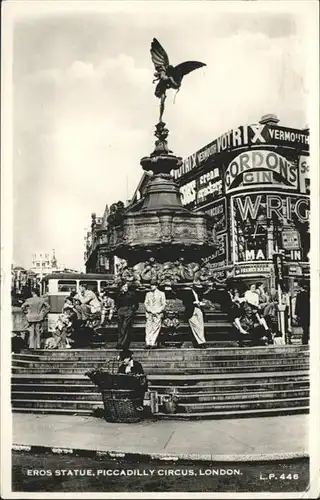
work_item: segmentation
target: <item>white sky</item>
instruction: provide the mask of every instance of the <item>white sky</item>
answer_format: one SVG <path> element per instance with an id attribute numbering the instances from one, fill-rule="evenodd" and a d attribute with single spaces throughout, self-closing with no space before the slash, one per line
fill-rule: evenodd
<path id="1" fill-rule="evenodd" d="M 278 2 L 269 2 L 269 13 L 263 12 L 263 2 L 241 2 L 242 9 L 230 2 L 206 2 L 198 2 L 194 9 L 185 8 L 193 2 L 178 2 L 170 9 L 167 2 L 132 2 L 136 8 L 126 12 L 122 4 L 113 4 L 113 10 L 104 8 L 108 2 L 83 2 L 85 10 L 75 0 L 69 9 L 58 12 L 58 6 L 68 2 L 57 2 L 53 12 L 51 2 L 45 2 L 47 13 L 32 9 L 28 0 L 28 12 L 15 20 L 13 58 L 13 86 L 14 259 L 15 265 L 30 266 L 32 252 L 55 248 L 58 261 L 69 267 L 79 269 L 83 268 L 84 228 L 89 226 L 92 211 L 102 216 L 105 205 L 125 198 L 132 195 L 142 174 L 139 159 L 153 150 L 153 130 L 158 118 L 158 101 L 153 94 L 153 70 L 149 50 L 152 38 L 157 37 L 167 51 L 173 65 L 186 60 L 201 60 L 208 66 L 187 75 L 173 105 L 174 93 L 169 93 L 164 118 L 170 130 L 169 146 L 176 154 L 185 157 L 228 130 L 243 124 L 257 122 L 263 114 L 275 112 L 284 126 L 302 128 L 308 123 L 307 106 L 308 89 L 305 66 L 308 56 L 307 23 L 302 11 L 296 13 L 291 2 L 280 2 L 287 12 L 279 12 Z"/>

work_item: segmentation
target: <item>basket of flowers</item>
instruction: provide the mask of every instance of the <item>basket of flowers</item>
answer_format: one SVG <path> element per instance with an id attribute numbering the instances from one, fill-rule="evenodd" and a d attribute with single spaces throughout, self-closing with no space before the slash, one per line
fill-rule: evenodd
<path id="1" fill-rule="evenodd" d="M 141 419 L 143 410 L 142 405 L 143 397 L 147 383 L 146 375 L 128 375 L 111 373 L 102 369 L 94 369 L 89 371 L 85 374 L 99 389 L 101 393 L 104 406 L 104 419 L 109 422 L 128 423 L 137 422 Z"/>

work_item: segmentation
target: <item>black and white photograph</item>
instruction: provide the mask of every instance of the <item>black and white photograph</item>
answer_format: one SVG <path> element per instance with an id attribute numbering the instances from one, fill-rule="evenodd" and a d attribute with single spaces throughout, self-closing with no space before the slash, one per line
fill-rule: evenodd
<path id="1" fill-rule="evenodd" d="M 74 498 L 211 498 L 317 498 L 319 494 L 319 353 L 319 5 L 317 1 L 168 1 L 10 0 L 2 4 L 2 127 L 1 238 L 2 498 L 59 498 L 72 493 Z"/>

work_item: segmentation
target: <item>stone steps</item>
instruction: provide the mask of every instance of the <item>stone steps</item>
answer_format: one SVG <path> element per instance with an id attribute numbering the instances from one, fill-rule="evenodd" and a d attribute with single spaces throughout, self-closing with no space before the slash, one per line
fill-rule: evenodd
<path id="1" fill-rule="evenodd" d="M 309 413 L 309 406 L 297 406 L 299 407 L 288 408 L 284 407 L 263 409 L 245 410 L 228 410 L 221 412 L 205 412 L 185 413 L 167 414 L 160 412 L 153 418 L 164 420 L 201 420 L 208 419 L 212 420 L 217 419 L 223 419 L 263 417 Z M 74 415 L 74 414 L 86 416 L 93 414 L 85 410 L 78 409 L 75 413 L 74 409 L 48 408 L 45 409 L 41 408 L 27 408 L 17 406 L 11 409 L 13 412 L 24 413 L 45 414 L 61 414 Z"/>
<path id="2" fill-rule="evenodd" d="M 253 366 L 260 364 L 280 365 L 285 364 L 308 364 L 308 358 L 304 356 L 299 356 L 295 357 L 292 355 L 279 358 L 268 357 L 254 358 L 256 357 L 242 359 L 240 358 L 226 358 L 209 356 L 202 359 L 198 357 L 194 359 L 185 359 L 183 358 L 174 360 L 157 358 L 157 363 L 168 370 L 177 367 L 181 368 L 186 367 L 202 368 L 209 367 L 213 365 L 217 367 L 222 366 L 243 366 L 241 365 Z M 112 366 L 112 360 L 100 359 L 61 359 L 58 358 L 54 359 L 25 361 L 27 360 L 13 360 L 12 366 L 21 368 L 25 367 L 36 368 L 70 368 L 75 367 L 88 369 L 93 365 L 96 367 L 103 367 Z M 154 360 L 147 358 L 144 360 L 138 357 L 134 358 L 143 362 L 143 368 L 154 368 Z M 118 366 L 117 359 L 114 366 Z"/>
<path id="3" fill-rule="evenodd" d="M 290 371 L 294 368 L 298 370 L 308 370 L 309 366 L 304 363 L 294 363 L 290 362 L 289 364 L 283 364 L 273 365 L 269 363 L 267 364 L 258 364 L 253 365 L 243 364 L 236 366 L 214 366 L 187 366 L 189 365 L 167 367 L 165 366 L 144 366 L 144 370 L 146 374 L 152 373 L 155 374 L 165 374 L 169 370 L 171 375 L 180 373 L 189 374 L 197 374 L 201 368 L 201 373 L 231 373 L 242 372 L 244 371 L 248 373 L 264 372 L 271 372 L 276 368 L 281 368 L 282 371 Z M 40 373 L 44 374 L 51 373 L 51 374 L 58 373 L 63 369 L 63 372 L 67 374 L 85 374 L 89 367 L 88 365 L 82 367 L 46 366 L 36 368 L 30 367 L 13 367 L 12 369 L 13 373 L 22 373 L 35 374 Z M 93 368 L 92 364 L 89 368 Z M 107 370 L 109 368 L 104 365 Z"/>
<path id="4" fill-rule="evenodd" d="M 210 342 L 220 343 L 221 347 L 227 346 L 231 342 L 234 346 L 237 340 L 235 330 L 226 313 L 219 310 L 205 310 L 205 320 L 204 324 L 206 340 Z M 91 346 L 98 346 L 103 345 L 106 347 L 112 347 L 112 343 L 117 343 L 117 323 L 115 317 L 113 322 L 109 325 L 96 329 L 97 333 L 91 342 Z M 134 343 L 140 342 L 144 343 L 145 339 L 145 315 L 144 308 L 141 306 L 139 311 L 135 316 L 133 324 L 131 337 Z M 193 342 L 193 337 L 188 323 L 184 318 L 184 308 L 182 307 L 178 315 L 180 324 L 176 340 L 191 343 Z M 160 332 L 159 341 L 163 338 L 162 332 Z"/>
<path id="5" fill-rule="evenodd" d="M 236 416 L 262 415 L 307 412 L 309 404 L 309 346 L 266 346 L 268 347 L 203 349 L 170 349 L 148 350 L 141 349 L 134 352 L 134 357 L 141 362 L 148 376 L 149 388 L 163 394 L 174 387 L 178 400 L 178 414 L 168 416 L 160 409 L 159 418 L 229 418 Z M 104 367 L 110 370 L 110 362 L 119 354 L 116 349 L 64 350 L 48 351 L 40 350 L 13 355 L 12 398 L 13 411 L 26 411 L 40 413 L 92 414 L 95 409 L 103 407 L 99 389 L 83 374 L 89 369 L 95 367 Z"/>
<path id="6" fill-rule="evenodd" d="M 166 414 L 161 412 L 157 414 L 158 419 L 173 420 L 181 420 L 186 419 L 191 420 L 201 420 L 208 419 L 212 420 L 217 419 L 226 419 L 251 417 L 264 417 L 285 415 L 289 415 L 309 413 L 309 405 L 304 405 L 292 407 L 288 407 L 282 406 L 265 408 L 243 409 L 238 409 L 234 410 L 230 409 L 223 411 L 193 412 L 195 413 L 177 413 L 173 415 Z"/>
<path id="7" fill-rule="evenodd" d="M 292 398 L 270 399 L 257 398 L 249 401 L 240 400 L 234 401 L 213 402 L 201 403 L 185 403 L 180 405 L 186 413 L 204 412 L 211 411 L 240 410 L 244 410 L 276 408 L 285 406 L 287 409 L 292 407 L 301 406 L 309 406 L 309 398 L 303 397 L 299 398 Z"/>
<path id="8" fill-rule="evenodd" d="M 291 356 L 291 354 L 308 357 L 309 355 L 309 347 L 301 345 L 297 346 L 289 345 L 283 346 L 268 346 L 246 347 L 209 348 L 204 350 L 192 349 L 176 349 L 167 348 L 148 350 L 143 348 L 134 350 L 135 359 L 141 360 L 147 358 L 155 359 L 167 357 L 169 359 L 179 359 L 188 357 L 193 360 L 196 356 L 203 358 L 208 357 L 218 357 L 227 358 L 235 356 L 241 358 L 249 356 L 264 357 Z M 71 359 L 80 356 L 84 359 L 90 359 L 94 357 L 105 359 L 110 359 L 118 355 L 119 351 L 114 348 L 109 349 L 66 349 L 52 350 L 36 349 L 31 351 L 25 350 L 18 354 L 13 354 L 12 359 L 22 359 L 29 360 L 37 358 L 46 359 L 64 358 Z"/>
<path id="9" fill-rule="evenodd" d="M 284 399 L 292 397 L 297 398 L 309 398 L 309 392 L 308 387 L 301 389 L 295 389 L 279 391 L 256 391 L 250 392 L 246 391 L 219 393 L 200 392 L 196 393 L 177 393 L 178 402 L 182 404 L 195 403 L 205 403 L 231 401 L 243 401 L 259 399 L 271 399 L 280 398 Z M 60 392 L 54 391 L 50 392 L 42 391 L 35 391 L 31 392 L 12 390 L 12 397 L 16 400 L 58 400 L 60 401 L 76 399 L 78 401 L 96 401 L 101 402 L 101 395 L 96 387 L 95 391 L 75 392 L 70 391 Z"/>
<path id="10" fill-rule="evenodd" d="M 240 399 L 231 401 L 210 402 L 204 403 L 200 402 L 196 403 L 180 403 L 178 400 L 178 413 L 204 413 L 214 411 L 226 411 L 231 410 L 236 411 L 244 410 L 285 408 L 288 410 L 293 407 L 300 406 L 309 407 L 309 397 L 301 397 L 299 398 L 292 398 L 270 399 L 256 398 L 249 401 L 245 401 Z M 12 404 L 13 409 L 22 406 L 30 409 L 37 408 L 45 410 L 55 408 L 72 410 L 76 412 L 79 410 L 86 410 L 89 414 L 97 408 L 103 408 L 103 404 L 100 397 L 100 401 L 72 399 L 67 400 L 57 399 L 13 399 Z"/>
<path id="11" fill-rule="evenodd" d="M 191 385 L 182 385 L 174 384 L 181 397 L 188 396 L 192 397 L 200 395 L 206 396 L 208 394 L 233 393 L 235 392 L 245 394 L 255 391 L 259 391 L 263 390 L 267 392 L 276 391 L 308 390 L 309 386 L 309 380 L 301 376 L 296 380 L 283 382 L 283 381 L 247 383 L 243 378 L 239 379 L 237 385 L 233 379 L 233 383 L 215 384 L 210 383 L 210 386 L 206 381 Z M 78 394 L 83 393 L 97 393 L 98 389 L 88 380 L 88 383 L 84 380 L 73 381 L 73 384 L 61 383 L 57 380 L 55 384 L 50 383 L 50 380 L 43 383 L 37 383 L 36 381 L 28 379 L 24 382 L 18 382 L 13 379 L 12 386 L 12 391 L 16 393 L 19 392 L 24 393 L 30 391 L 30 384 L 32 384 L 32 393 L 42 393 L 46 392 L 55 393 L 63 392 L 69 393 L 73 392 Z M 160 385 L 157 380 L 149 382 L 151 388 L 161 393 L 171 386 L 168 383 Z"/>
<path id="12" fill-rule="evenodd" d="M 187 386 L 201 384 L 213 384 L 217 385 L 222 384 L 224 385 L 229 383 L 240 384 L 247 380 L 256 383 L 258 381 L 268 383 L 274 383 L 274 381 L 283 381 L 309 380 L 309 370 L 295 370 L 285 373 L 281 372 L 259 373 L 255 373 L 253 378 L 251 373 L 243 373 L 243 372 L 232 374 L 228 373 L 222 374 L 176 374 L 163 374 L 159 375 L 153 374 L 148 375 L 148 379 L 154 383 L 165 385 L 172 382 L 177 386 Z M 20 383 L 27 380 L 33 383 L 39 383 L 39 379 L 42 384 L 50 383 L 69 384 L 86 384 L 90 383 L 89 379 L 83 374 L 47 374 L 44 378 L 42 374 L 31 374 L 20 373 L 12 375 L 12 381 Z"/>
<path id="13" fill-rule="evenodd" d="M 235 349 L 228 348 L 224 349 L 215 349 L 209 348 L 204 350 L 194 349 L 178 349 L 134 350 L 135 359 L 144 362 L 150 360 L 159 362 L 198 361 L 240 360 L 280 360 L 288 358 L 301 359 L 309 359 L 309 352 L 306 350 L 296 350 L 291 346 L 279 351 L 277 347 L 268 346 L 264 347 L 239 348 Z M 64 350 L 36 350 L 31 353 L 27 352 L 23 352 L 19 354 L 13 354 L 12 359 L 14 363 L 26 364 L 40 362 L 68 362 L 110 361 L 117 358 L 119 351 L 115 349 L 80 350 L 66 349 Z M 281 355 L 280 359 L 277 354 Z"/>

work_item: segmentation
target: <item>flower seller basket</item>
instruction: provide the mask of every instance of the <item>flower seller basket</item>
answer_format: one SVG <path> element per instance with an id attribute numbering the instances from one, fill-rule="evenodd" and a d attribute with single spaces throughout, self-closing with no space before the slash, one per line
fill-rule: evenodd
<path id="1" fill-rule="evenodd" d="M 136 410 L 141 403 L 140 399 L 134 397 L 134 391 L 118 390 L 101 390 L 104 407 L 104 417 L 107 422 L 130 423 L 141 421 L 141 411 Z"/>
<path id="2" fill-rule="evenodd" d="M 101 393 L 104 406 L 104 419 L 109 422 L 128 423 L 137 422 L 141 420 L 142 412 L 137 409 L 141 404 L 141 396 L 147 383 L 146 375 L 135 375 L 115 374 L 100 370 L 93 370 L 85 374 L 92 380 L 92 382 L 99 387 Z"/>

